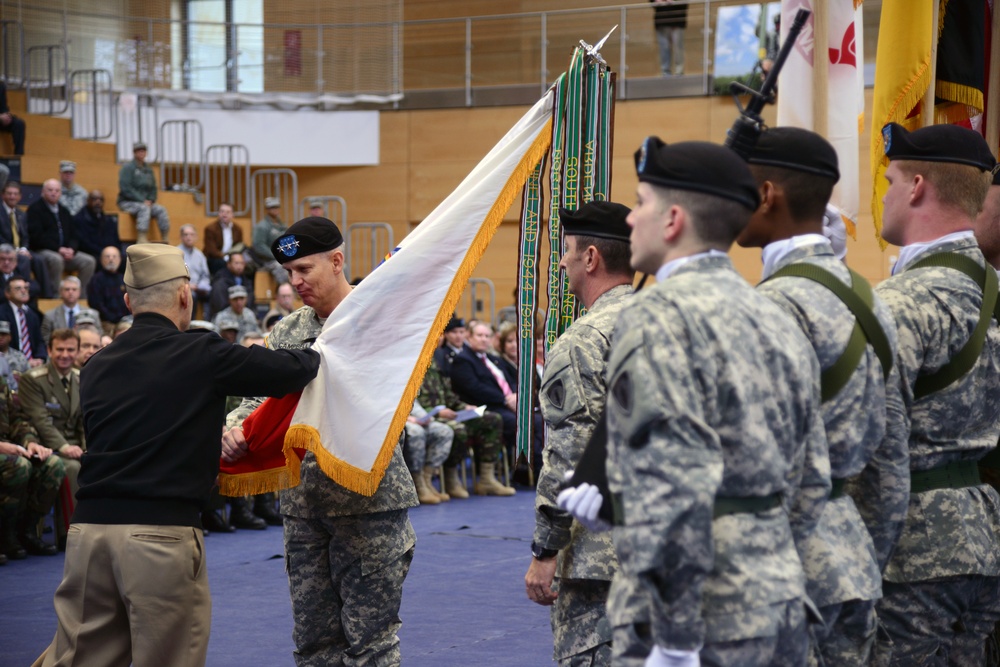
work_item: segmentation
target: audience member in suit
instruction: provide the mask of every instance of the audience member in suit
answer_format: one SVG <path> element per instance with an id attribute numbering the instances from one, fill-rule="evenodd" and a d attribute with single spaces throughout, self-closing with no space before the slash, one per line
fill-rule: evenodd
<path id="1" fill-rule="evenodd" d="M 31 277 L 30 272 L 25 270 L 18 262 L 18 254 L 13 246 L 2 242 L 0 246 L 0 288 L 3 292 L 0 296 L 0 303 L 6 303 L 6 297 L 5 292 L 7 284 L 12 277 L 20 277 L 29 282 L 29 305 L 36 313 L 41 315 L 36 302 L 43 290 L 40 282 Z"/>
<path id="2" fill-rule="evenodd" d="M 224 203 L 219 205 L 219 216 L 217 220 L 204 228 L 204 245 L 203 250 L 207 260 L 209 269 L 213 276 L 225 266 L 227 262 L 226 258 L 233 246 L 243 243 L 243 233 L 239 225 L 235 224 L 233 208 L 230 204 Z"/>
<path id="3" fill-rule="evenodd" d="M 467 331 L 463 319 L 453 315 L 446 326 L 444 332 L 444 340 L 442 344 L 434 353 L 434 360 L 438 368 L 445 376 L 450 377 L 452 363 L 455 357 L 465 346 Z"/>
<path id="4" fill-rule="evenodd" d="M 211 294 L 211 277 L 206 258 L 202 251 L 194 246 L 198 237 L 196 228 L 190 224 L 185 224 L 180 228 L 181 242 L 177 247 L 182 251 L 185 263 L 190 271 L 190 283 L 192 294 L 195 298 L 197 303 L 206 304 Z"/>
<path id="5" fill-rule="evenodd" d="M 3 186 L 3 218 L 0 222 L 0 243 L 10 244 L 17 252 L 16 262 L 21 274 L 26 277 L 34 276 L 31 286 L 32 299 L 43 298 L 51 298 L 52 294 L 48 293 L 47 273 L 44 262 L 40 256 L 34 255 L 28 250 L 29 240 L 26 213 L 17 207 L 21 200 L 21 185 L 15 181 L 10 181 Z"/>
<path id="6" fill-rule="evenodd" d="M 62 303 L 48 312 L 43 316 L 41 328 L 43 340 L 48 341 L 50 335 L 54 330 L 68 328 L 72 329 L 76 327 L 78 319 L 82 316 L 89 317 L 98 327 L 100 322 L 100 316 L 97 310 L 79 305 L 81 290 L 80 279 L 74 276 L 67 276 L 60 284 L 60 298 Z"/>
<path id="7" fill-rule="evenodd" d="M 26 126 L 24 121 L 10 113 L 6 92 L 6 86 L 4 82 L 0 80 L 0 132 L 10 133 L 14 142 L 14 155 L 23 155 L 26 131 Z"/>
<path id="8" fill-rule="evenodd" d="M 503 420 L 504 441 L 508 449 L 512 449 L 516 441 L 516 419 L 515 412 L 517 401 L 517 391 L 510 386 L 498 364 L 500 360 L 488 354 L 493 336 L 492 326 L 482 322 L 478 322 L 470 326 L 467 346 L 455 356 L 452 363 L 451 376 L 453 388 L 462 400 L 473 405 L 485 405 L 489 411 L 499 414 Z"/>
<path id="9" fill-rule="evenodd" d="M 41 443 L 62 458 L 70 490 L 63 512 L 62 521 L 56 521 L 57 542 L 60 548 L 64 548 L 69 521 L 75 508 L 75 498 L 78 488 L 77 478 L 80 468 L 80 460 L 86 450 L 82 409 L 80 403 L 79 371 L 74 367 L 79 348 L 79 336 L 74 330 L 64 328 L 53 331 L 48 347 L 49 357 L 47 364 L 32 369 L 21 377 L 19 393 L 22 409 L 39 437 Z"/>
<path id="10" fill-rule="evenodd" d="M 119 271 L 121 256 L 120 250 L 114 246 L 108 246 L 101 252 L 101 265 L 99 270 L 94 274 L 88 287 L 89 298 L 88 302 L 89 306 L 98 312 L 104 332 L 110 335 L 116 327 L 130 312 L 124 302 L 125 288 L 123 276 Z"/>
<path id="11" fill-rule="evenodd" d="M 85 206 L 74 216 L 75 233 L 79 250 L 93 257 L 99 257 L 104 248 L 112 246 L 122 250 L 122 245 L 119 234 L 117 217 L 105 214 L 103 209 L 106 199 L 100 190 L 91 190 L 88 195 Z"/>
<path id="12" fill-rule="evenodd" d="M 29 359 L 29 365 L 33 367 L 42 365 L 47 359 L 47 352 L 41 333 L 40 320 L 37 314 L 26 305 L 29 298 L 27 281 L 20 277 L 15 276 L 8 281 L 5 291 L 7 303 L 0 307 L 0 320 L 6 321 L 10 324 L 11 336 L 11 345 L 22 352 Z M 27 331 L 27 336 L 21 335 Z"/>
<path id="13" fill-rule="evenodd" d="M 96 262 L 93 256 L 78 251 L 78 243 L 75 236 L 73 220 L 68 210 L 59 204 L 61 193 L 61 183 L 56 179 L 49 179 L 43 183 L 42 197 L 28 208 L 27 212 L 29 239 L 29 249 L 41 255 L 45 262 L 48 272 L 48 279 L 52 294 L 57 293 L 58 285 L 66 269 L 78 272 L 81 281 L 84 285 L 88 284 L 95 270 Z"/>
<path id="14" fill-rule="evenodd" d="M 211 308 L 211 316 L 218 314 L 229 306 L 229 288 L 236 285 L 241 285 L 247 288 L 247 298 L 246 307 L 254 311 L 254 297 L 252 287 L 244 276 L 245 260 L 241 252 L 233 252 L 227 258 L 227 264 L 216 274 L 212 284 L 212 289 L 209 304 Z"/>

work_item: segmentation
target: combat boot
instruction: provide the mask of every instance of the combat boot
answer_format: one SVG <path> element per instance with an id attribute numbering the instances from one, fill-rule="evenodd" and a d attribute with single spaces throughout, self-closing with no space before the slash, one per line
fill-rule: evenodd
<path id="1" fill-rule="evenodd" d="M 457 466 L 451 466 L 445 471 L 443 483 L 446 491 L 451 498 L 462 499 L 467 499 L 470 495 L 459 478 Z"/>
<path id="2" fill-rule="evenodd" d="M 255 530 L 265 530 L 268 524 L 262 519 L 254 515 L 251 510 L 249 501 L 244 497 L 232 497 L 230 501 L 231 513 L 230 511 L 229 523 L 235 528 Z"/>
<path id="3" fill-rule="evenodd" d="M 436 493 L 428 489 L 425 478 L 421 472 L 415 471 L 410 471 L 420 504 L 431 505 L 438 505 L 440 501 Z"/>
<path id="4" fill-rule="evenodd" d="M 516 493 L 515 489 L 505 486 L 499 482 L 495 476 L 495 463 L 481 463 L 479 467 L 480 474 L 479 479 L 474 485 L 473 490 L 476 495 L 511 496 Z"/>
<path id="5" fill-rule="evenodd" d="M 426 487 L 429 491 L 437 496 L 440 501 L 444 502 L 450 500 L 450 495 L 444 490 L 444 480 L 442 476 L 441 482 L 442 490 L 441 492 L 436 490 L 433 484 L 433 477 L 435 472 L 435 468 L 430 466 L 426 466 L 423 471 L 423 475 Z"/>
<path id="6" fill-rule="evenodd" d="M 203 529 L 207 533 L 230 533 L 235 532 L 235 528 L 230 525 L 220 511 L 205 509 L 202 513 L 201 517 Z"/>
<path id="7" fill-rule="evenodd" d="M 35 556 L 52 556 L 57 555 L 58 551 L 56 546 L 45 542 L 37 535 L 37 528 L 42 518 L 39 514 L 27 512 L 19 525 L 19 533 L 18 537 L 20 542 L 27 554 Z"/>
<path id="8" fill-rule="evenodd" d="M 262 519 L 269 525 L 274 526 L 283 526 L 283 521 L 282 516 L 276 511 L 274 503 L 274 494 L 270 493 L 259 494 L 254 496 L 253 510 L 253 514 Z"/>
<path id="9" fill-rule="evenodd" d="M 7 513 L 0 517 L 0 550 L 9 560 L 19 560 L 27 557 L 27 553 L 17 539 L 17 529 L 16 514 L 12 513 Z"/>

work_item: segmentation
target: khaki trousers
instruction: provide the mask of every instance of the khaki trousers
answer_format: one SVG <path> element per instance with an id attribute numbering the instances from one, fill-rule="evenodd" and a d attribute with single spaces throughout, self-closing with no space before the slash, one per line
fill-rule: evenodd
<path id="1" fill-rule="evenodd" d="M 58 624 L 54 640 L 32 667 L 88 667 L 196 667 L 205 665 L 211 621 L 211 603 L 205 563 L 202 531 L 191 527 L 173 526 L 73 524 L 69 530 L 63 581 L 56 591 L 54 603 Z"/>

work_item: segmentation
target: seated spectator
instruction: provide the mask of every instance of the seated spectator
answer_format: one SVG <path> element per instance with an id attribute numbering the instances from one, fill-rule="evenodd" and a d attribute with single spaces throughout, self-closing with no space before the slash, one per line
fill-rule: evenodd
<path id="1" fill-rule="evenodd" d="M 123 165 L 119 173 L 119 192 L 117 200 L 117 208 L 134 216 L 136 220 L 137 243 L 147 243 L 150 219 L 156 217 L 162 240 L 167 241 L 169 233 L 169 214 L 163 206 L 156 203 L 158 192 L 155 173 L 146 162 L 147 148 L 144 142 L 136 142 L 133 146 L 133 160 Z"/>
<path id="2" fill-rule="evenodd" d="M 413 407 L 405 425 L 405 434 L 403 451 L 404 459 L 411 474 L 420 503 L 435 505 L 451 499 L 447 493 L 439 493 L 434 489 L 432 479 L 436 469 L 444 464 L 450 453 L 455 432 L 445 424 L 435 420 L 418 401 L 414 401 Z M 444 490 L 445 480 L 441 479 L 441 485 Z"/>
<path id="3" fill-rule="evenodd" d="M 211 312 L 213 316 L 227 307 L 229 303 L 229 288 L 235 285 L 248 287 L 246 278 L 244 276 L 245 261 L 243 255 L 238 252 L 234 252 L 226 257 L 227 264 L 214 276 L 210 300 Z M 252 290 L 248 290 L 246 306 L 252 311 L 254 306 Z"/>
<path id="4" fill-rule="evenodd" d="M 80 460 L 86 449 L 82 410 L 80 404 L 79 372 L 74 367 L 79 348 L 79 336 L 73 329 L 57 329 L 52 333 L 48 348 L 49 359 L 46 365 L 31 370 L 20 378 L 19 397 L 23 411 L 38 435 L 41 444 L 62 458 L 70 490 L 61 521 L 56 522 L 57 543 L 60 548 L 64 548 L 69 521 L 75 508 L 75 498 L 78 488 L 77 479 L 80 468 Z"/>
<path id="5" fill-rule="evenodd" d="M 25 122 L 11 113 L 8 105 L 6 91 L 6 84 L 0 80 L 0 131 L 11 134 L 13 141 L 14 155 L 23 155 L 26 131 Z"/>
<path id="6" fill-rule="evenodd" d="M 57 555 L 57 549 L 39 538 L 36 531 L 40 521 L 51 511 L 59 494 L 65 474 L 63 459 L 53 455 L 51 450 L 39 444 L 38 437 L 8 387 L 2 386 L 0 390 L 0 554 L 11 560 L 22 559 L 29 555 Z"/>
<path id="7" fill-rule="evenodd" d="M 114 327 L 113 336 L 115 338 L 128 331 L 133 326 L 133 320 L 131 315 L 127 315 L 120 320 Z"/>
<path id="8" fill-rule="evenodd" d="M 68 160 L 64 160 L 60 162 L 60 177 L 62 192 L 59 202 L 62 205 L 74 216 L 81 211 L 86 203 L 88 194 L 85 188 L 79 184 L 75 182 L 76 170 L 76 163 Z"/>
<path id="9" fill-rule="evenodd" d="M 19 274 L 29 280 L 30 291 L 33 303 L 40 297 L 48 298 L 53 296 L 45 291 L 48 285 L 45 264 L 40 257 L 33 256 L 28 249 L 29 240 L 26 213 L 17 207 L 21 200 L 21 185 L 15 181 L 9 181 L 3 187 L 3 220 L 0 224 L 0 244 L 9 244 L 16 252 L 16 264 Z"/>
<path id="10" fill-rule="evenodd" d="M 266 197 L 265 202 L 265 216 L 254 225 L 252 246 L 245 252 L 248 271 L 252 272 L 263 270 L 270 272 L 278 285 L 289 282 L 288 272 L 275 259 L 270 249 L 274 241 L 284 234 L 288 227 L 279 217 L 281 209 L 280 200 L 276 197 Z"/>
<path id="11" fill-rule="evenodd" d="M 92 322 L 100 326 L 100 316 L 97 310 L 88 307 L 84 307 L 79 304 L 81 289 L 80 279 L 74 276 L 67 276 L 60 284 L 60 293 L 61 304 L 45 314 L 42 320 L 41 331 L 43 340 L 48 341 L 51 333 L 56 329 L 75 328 L 79 317 L 85 316 L 90 318 Z"/>
<path id="12" fill-rule="evenodd" d="M 436 361 L 432 360 L 424 377 L 418 398 L 421 405 L 445 406 L 434 418 L 450 426 L 454 434 L 451 452 L 443 464 L 444 474 L 444 490 L 451 498 L 466 499 L 469 494 L 459 479 L 457 467 L 462 465 L 471 448 L 477 467 L 482 471 L 495 466 L 503 447 L 503 420 L 498 414 L 486 412 L 479 418 L 461 422 L 454 421 L 458 411 L 476 407 L 461 400 L 453 390 L 449 378 L 440 371 Z M 502 484 L 494 475 L 481 475 L 474 485 L 474 492 L 478 495 L 490 495 L 505 496 L 514 495 L 515 490 Z"/>
<path id="13" fill-rule="evenodd" d="M 101 190 L 92 190 L 87 197 L 85 206 L 74 216 L 75 231 L 80 251 L 89 254 L 94 257 L 99 257 L 104 248 L 111 246 L 122 250 L 122 245 L 119 235 L 117 218 L 104 213 L 105 198 Z"/>
<path id="14" fill-rule="evenodd" d="M 246 288 L 241 285 L 235 285 L 228 288 L 229 306 L 217 314 L 214 319 L 214 323 L 219 327 L 222 320 L 235 320 L 239 326 L 236 340 L 242 340 L 243 336 L 249 333 L 259 333 L 258 322 L 252 311 L 246 308 L 247 294 Z"/>
<path id="15" fill-rule="evenodd" d="M 306 200 L 309 207 L 309 211 L 308 215 L 312 217 L 321 217 L 330 219 L 325 207 L 323 198 L 313 197 Z"/>
<path id="16" fill-rule="evenodd" d="M 499 326 L 498 335 L 499 365 L 508 384 L 521 396 L 518 368 L 519 352 L 517 330 L 518 325 L 508 322 Z M 544 421 L 541 414 L 537 393 L 541 383 L 539 374 L 536 367 L 534 380 L 532 386 L 532 402 L 534 409 L 533 450 L 532 465 L 536 476 L 540 472 L 542 464 L 542 450 L 544 446 Z"/>
<path id="17" fill-rule="evenodd" d="M 38 314 L 37 299 L 44 291 L 40 283 L 31 278 L 31 271 L 27 268 L 28 262 L 22 262 L 23 256 L 16 252 L 14 246 L 4 243 L 0 247 L 0 286 L 5 292 L 7 283 L 14 277 L 19 277 L 29 282 L 29 306 Z M 4 293 L 0 298 L 0 303 L 6 303 L 6 297 Z"/>
<path id="18" fill-rule="evenodd" d="M 11 390 L 16 393 L 18 388 L 20 375 L 29 371 L 31 367 L 28 358 L 19 350 L 11 347 L 12 336 L 10 322 L 0 319 L 0 356 L 7 365 L 9 374 L 4 377 Z"/>
<path id="19" fill-rule="evenodd" d="M 13 347 L 20 350 L 28 360 L 31 367 L 41 366 L 47 359 L 46 348 L 42 338 L 40 320 L 37 314 L 26 305 L 29 297 L 27 282 L 22 278 L 15 276 L 8 281 L 5 292 L 7 303 L 0 307 L 0 320 L 8 322 L 12 339 L 11 343 Z"/>
<path id="20" fill-rule="evenodd" d="M 265 334 L 269 334 L 281 318 L 281 316 L 275 313 L 270 313 L 265 316 L 263 322 L 263 330 Z"/>
<path id="21" fill-rule="evenodd" d="M 89 298 L 88 303 L 99 315 L 105 333 L 112 333 L 117 324 L 130 313 L 124 301 L 125 287 L 123 276 L 119 271 L 121 260 L 120 250 L 114 246 L 108 246 L 101 252 L 101 267 L 93 276 L 88 287 Z"/>
<path id="22" fill-rule="evenodd" d="M 182 251 L 185 262 L 190 272 L 190 287 L 197 303 L 207 304 L 211 293 L 211 279 L 205 255 L 195 245 L 197 238 L 197 231 L 193 225 L 185 224 L 180 228 L 181 242 L 177 247 Z"/>
<path id="23" fill-rule="evenodd" d="M 224 339 L 233 344 L 237 344 L 240 323 L 232 317 L 225 317 L 217 319 L 213 326 L 215 326 L 220 336 Z"/>
<path id="24" fill-rule="evenodd" d="M 454 358 L 466 345 L 467 330 L 463 319 L 453 315 L 445 327 L 443 341 L 434 354 L 434 359 L 439 370 L 450 378 L 451 369 Z"/>
<path id="25" fill-rule="evenodd" d="M 56 294 L 61 280 L 66 269 L 77 272 L 82 283 L 86 286 L 94 272 L 96 264 L 94 257 L 79 251 L 72 217 L 64 206 L 60 205 L 61 186 L 58 180 L 50 179 L 43 183 L 42 197 L 27 208 L 27 220 L 29 239 L 29 250 L 40 255 L 46 265 L 49 284 L 49 293 Z"/>
<path id="26" fill-rule="evenodd" d="M 243 243 L 242 229 L 234 221 L 234 212 L 232 206 L 227 203 L 221 203 L 219 207 L 219 215 L 217 220 L 205 227 L 203 248 L 208 264 L 211 275 L 214 277 L 227 263 L 226 255 L 229 255 L 233 247 Z"/>
<path id="27" fill-rule="evenodd" d="M 515 387 L 518 383 L 518 358 L 519 352 L 518 345 L 517 324 L 507 322 L 499 326 L 497 336 L 497 346 L 496 351 L 499 361 L 499 365 L 508 383 Z"/>
<path id="28" fill-rule="evenodd" d="M 80 338 L 80 346 L 75 362 L 75 368 L 81 369 L 91 356 L 102 348 L 102 337 L 99 329 L 95 326 L 82 324 L 77 327 L 77 332 Z"/>
<path id="29" fill-rule="evenodd" d="M 276 297 L 274 306 L 267 312 L 264 318 L 265 322 L 273 316 L 277 316 L 278 320 L 291 314 L 295 309 L 295 291 L 291 284 L 287 282 L 277 286 Z M 265 325 L 265 330 L 268 330 Z"/>

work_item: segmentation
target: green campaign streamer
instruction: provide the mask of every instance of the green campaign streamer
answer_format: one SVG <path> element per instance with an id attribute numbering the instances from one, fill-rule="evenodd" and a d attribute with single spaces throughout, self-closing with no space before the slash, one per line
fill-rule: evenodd
<path id="1" fill-rule="evenodd" d="M 613 150 L 614 104 L 616 88 L 616 74 L 609 70 L 605 70 L 601 72 L 600 85 L 600 114 L 598 150 L 598 156 L 596 170 L 594 199 L 604 201 L 610 200 L 611 170 Z"/>
<path id="2" fill-rule="evenodd" d="M 575 52 L 568 75 L 567 107 L 565 117 L 566 129 L 564 155 L 562 206 L 575 211 L 584 202 L 580 201 L 584 114 L 584 102 L 586 67 L 583 48 L 578 47 Z M 560 336 L 576 317 L 576 299 L 568 288 L 568 280 L 564 275 L 560 281 L 560 298 L 558 332 Z"/>
<path id="3" fill-rule="evenodd" d="M 563 145 L 565 133 L 566 89 L 567 75 L 563 72 L 554 86 L 555 97 L 551 147 L 552 161 L 550 176 L 549 238 L 550 251 L 549 256 L 548 307 L 546 325 L 545 348 L 546 352 L 555 342 L 559 334 L 560 274 L 558 267 L 561 251 L 561 235 L 559 221 L 559 208 L 561 204 L 563 155 Z"/>

